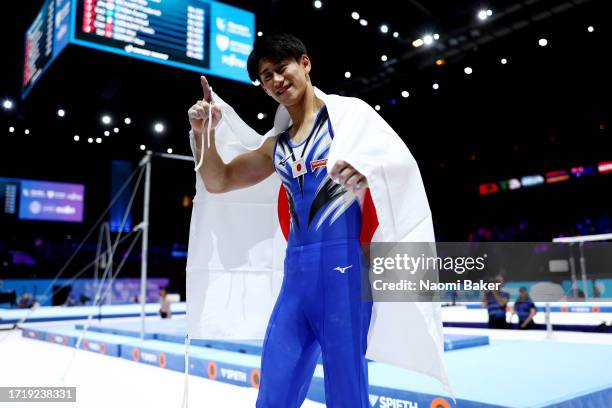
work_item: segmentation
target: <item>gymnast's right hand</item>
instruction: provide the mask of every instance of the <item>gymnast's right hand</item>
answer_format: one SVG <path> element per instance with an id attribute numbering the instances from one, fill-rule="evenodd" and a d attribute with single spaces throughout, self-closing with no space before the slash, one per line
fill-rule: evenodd
<path id="1" fill-rule="evenodd" d="M 199 100 L 188 110 L 188 115 L 192 130 L 197 134 L 200 134 L 203 130 L 206 131 L 208 125 L 209 111 L 211 109 L 212 91 L 205 77 L 201 76 L 201 83 L 203 90 L 204 98 L 203 100 Z M 212 104 L 212 120 L 211 129 L 214 129 L 220 121 L 222 116 L 220 107 Z"/>

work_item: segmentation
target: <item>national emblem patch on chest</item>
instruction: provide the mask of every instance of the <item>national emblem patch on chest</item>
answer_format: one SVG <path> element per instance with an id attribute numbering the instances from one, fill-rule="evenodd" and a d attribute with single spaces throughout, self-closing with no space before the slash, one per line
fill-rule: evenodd
<path id="1" fill-rule="evenodd" d="M 307 169 L 305 165 L 303 157 L 291 163 L 292 174 L 293 178 L 296 178 L 307 173 Z"/>

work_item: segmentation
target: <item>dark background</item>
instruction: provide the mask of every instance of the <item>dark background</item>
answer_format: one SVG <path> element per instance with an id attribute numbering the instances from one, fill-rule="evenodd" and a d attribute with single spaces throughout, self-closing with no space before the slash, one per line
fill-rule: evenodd
<path id="1" fill-rule="evenodd" d="M 555 1 L 433 1 L 429 0 L 324 2 L 322 10 L 315 9 L 310 1 L 231 1 L 229 3 L 255 12 L 257 30 L 285 29 L 305 41 L 313 62 L 312 82 L 324 91 L 359 97 L 372 105 L 380 104 L 380 113 L 403 138 L 419 164 L 425 182 L 439 241 L 549 241 L 556 236 L 612 232 L 610 196 L 611 174 L 483 196 L 478 195 L 478 184 L 596 163 L 612 159 L 610 128 L 610 8 L 605 0 Z M 2 26 L 2 71 L 0 97 L 16 101 L 13 111 L 0 110 L 0 176 L 86 184 L 85 220 L 80 224 L 0 220 L 0 279 L 54 276 L 110 201 L 110 160 L 130 160 L 136 165 L 142 157 L 141 144 L 154 151 L 189 154 L 187 109 L 200 97 L 199 74 L 70 45 L 44 74 L 25 101 L 20 100 L 23 65 L 24 34 L 43 4 L 42 0 L 13 2 Z M 191 163 L 156 160 L 153 166 L 150 275 L 171 276 L 176 287 L 183 285 L 185 258 L 171 256 L 172 250 L 186 250 L 194 180 Z M 256 129 L 263 134 L 272 124 L 275 103 L 256 87 L 209 76 L 209 83 Z M 35 267 L 11 265 L 9 251 L 19 249 L 29 252 L 39 261 Z M 109 113 L 122 131 L 104 138 L 100 115 Z M 410 43 L 427 32 L 441 35 L 431 47 L 414 48 Z M 94 258 L 97 230 L 79 259 L 82 264 Z M 127 275 L 139 274 L 138 255 L 133 255 L 125 270 Z M 483 6 L 495 12 L 485 23 L 476 19 L 476 12 Z M 365 28 L 351 18 L 351 11 L 357 11 L 370 23 Z M 152 131 L 155 121 L 162 121 L 167 129 L 161 136 Z M 142 218 L 140 199 L 134 210 L 135 225 Z M 87 144 L 88 137 L 103 137 L 103 144 Z M 378 28 L 383 23 L 389 24 L 390 34 L 382 34 Z M 538 38 L 548 38 L 548 47 L 538 47 Z M 68 113 L 63 119 L 55 114 L 60 106 Z M 462 69 L 470 65 L 475 72 L 467 77 Z M 134 123 L 126 127 L 121 120 L 128 115 Z M 446 65 L 436 66 L 437 58 L 445 58 Z M 379 59 L 383 53 L 390 58 L 385 64 Z M 403 90 L 410 91 L 410 98 L 400 97 Z M 259 112 L 267 113 L 263 120 L 256 119 Z M 440 83 L 439 91 L 431 89 L 434 82 Z M 352 73 L 350 80 L 344 77 L 345 70 Z M 77 133 L 81 142 L 72 141 Z"/>

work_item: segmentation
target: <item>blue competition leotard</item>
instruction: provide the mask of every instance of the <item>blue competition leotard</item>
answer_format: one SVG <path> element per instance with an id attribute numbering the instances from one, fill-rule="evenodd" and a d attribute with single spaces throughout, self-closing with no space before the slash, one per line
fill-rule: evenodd
<path id="1" fill-rule="evenodd" d="M 327 173 L 326 162 L 333 138 L 333 134 L 326 107 L 322 107 L 308 137 L 296 146 L 290 141 L 288 129 L 277 137 L 274 153 L 274 165 L 286 191 L 291 217 L 290 231 L 288 241 L 288 246 L 296 246 L 325 241 L 340 239 L 358 239 L 362 223 L 361 210 L 357 197 L 332 180 Z"/>
<path id="2" fill-rule="evenodd" d="M 287 131 L 278 136 L 274 152 L 274 165 L 286 191 L 290 215 L 290 222 L 283 284 L 269 322 L 262 350 L 261 379 L 256 408 L 299 408 L 305 399 L 320 355 L 323 364 L 326 407 L 332 408 L 369 408 L 367 363 L 365 358 L 372 303 L 362 300 L 363 279 L 367 274 L 359 240 L 363 214 L 356 196 L 331 180 L 327 173 L 326 164 L 333 137 L 327 109 L 323 106 L 308 137 L 298 145 L 291 144 Z"/>

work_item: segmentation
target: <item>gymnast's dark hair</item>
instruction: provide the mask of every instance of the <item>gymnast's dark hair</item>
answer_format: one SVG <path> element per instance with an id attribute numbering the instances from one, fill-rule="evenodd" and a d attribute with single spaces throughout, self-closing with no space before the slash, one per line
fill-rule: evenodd
<path id="1" fill-rule="evenodd" d="M 304 54 L 307 54 L 307 50 L 303 42 L 293 35 L 283 32 L 274 32 L 256 38 L 253 49 L 249 56 L 247 64 L 248 73 L 251 81 L 259 80 L 259 63 L 261 59 L 268 59 L 274 63 L 277 63 L 288 58 L 292 58 L 299 62 L 300 57 Z"/>

